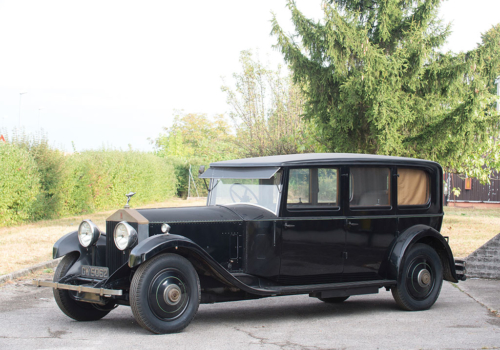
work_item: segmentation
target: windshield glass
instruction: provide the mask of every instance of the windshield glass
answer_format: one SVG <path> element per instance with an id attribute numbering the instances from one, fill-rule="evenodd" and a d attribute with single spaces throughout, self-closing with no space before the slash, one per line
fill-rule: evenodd
<path id="1" fill-rule="evenodd" d="M 267 209 L 277 215 L 279 201 L 281 190 L 281 170 L 269 179 L 212 179 L 211 186 L 212 189 L 210 194 L 209 205 L 226 205 L 249 204 L 259 206 Z"/>

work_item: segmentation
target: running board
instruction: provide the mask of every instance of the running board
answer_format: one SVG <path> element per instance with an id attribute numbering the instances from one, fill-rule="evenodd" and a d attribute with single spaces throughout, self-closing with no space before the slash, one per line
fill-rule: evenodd
<path id="1" fill-rule="evenodd" d="M 321 297 L 328 297 L 343 296 L 361 294 L 368 294 L 377 293 L 379 288 L 392 286 L 397 284 L 397 281 L 393 280 L 374 280 L 372 281 L 346 282 L 310 285 L 288 286 L 275 286 L 262 288 L 258 288 L 260 295 L 266 294 L 270 296 L 281 295 L 304 294 L 309 294 L 312 296 L 321 295 Z"/>

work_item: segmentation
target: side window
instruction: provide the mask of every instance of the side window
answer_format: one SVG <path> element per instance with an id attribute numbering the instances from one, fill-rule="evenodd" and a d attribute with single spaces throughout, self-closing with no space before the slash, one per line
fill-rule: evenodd
<path id="1" fill-rule="evenodd" d="M 401 206 L 420 205 L 424 205 L 428 203 L 430 196 L 430 183 L 428 174 L 424 170 L 405 168 L 398 168 L 397 171 L 399 175 L 398 180 L 398 205 Z"/>
<path id="2" fill-rule="evenodd" d="M 310 169 L 291 169 L 289 179 L 288 191 L 287 204 L 309 204 L 310 194 Z"/>
<path id="3" fill-rule="evenodd" d="M 390 168 L 384 168 L 354 167 L 350 169 L 350 177 L 349 181 L 350 195 L 349 197 L 350 207 L 363 207 L 386 206 L 390 206 Z"/>
<path id="4" fill-rule="evenodd" d="M 302 169 L 290 169 L 288 186 L 287 205 L 287 209 L 314 208 L 319 208 L 338 207 L 338 169 L 334 168 L 306 168 Z"/>

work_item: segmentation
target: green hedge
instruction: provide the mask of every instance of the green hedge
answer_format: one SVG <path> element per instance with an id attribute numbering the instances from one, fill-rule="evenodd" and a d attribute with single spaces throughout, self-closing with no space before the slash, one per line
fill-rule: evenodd
<path id="1" fill-rule="evenodd" d="M 72 155 L 67 161 L 63 178 L 62 187 L 65 194 L 63 201 L 63 215 L 87 213 L 92 211 L 123 207 L 126 202 L 125 194 L 131 192 L 137 192 L 130 204 L 134 207 L 143 204 L 167 199 L 175 196 L 177 184 L 173 166 L 163 159 L 154 155 L 140 152 L 104 151 L 88 151 Z"/>
<path id="2" fill-rule="evenodd" d="M 0 226 L 17 224 L 30 219 L 34 216 L 37 198 L 40 193 L 40 178 L 36 163 L 31 155 L 25 150 L 15 145 L 0 143 Z"/>
<path id="3" fill-rule="evenodd" d="M 176 195 L 178 184 L 174 165 L 166 159 L 147 153 L 131 151 L 87 151 L 65 156 L 60 151 L 50 148 L 44 140 L 33 142 L 23 142 L 0 144 L 0 226 L 12 225 L 28 221 L 89 213 L 98 210 L 121 208 L 126 202 L 125 194 L 132 191 L 136 193 L 131 202 L 131 207 L 137 207 L 142 204 L 165 200 Z"/>

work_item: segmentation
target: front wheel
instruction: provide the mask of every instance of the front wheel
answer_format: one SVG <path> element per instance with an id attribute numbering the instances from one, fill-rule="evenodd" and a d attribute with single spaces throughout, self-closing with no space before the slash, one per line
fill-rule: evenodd
<path id="1" fill-rule="evenodd" d="M 198 309 L 200 301 L 200 286 L 198 274 L 189 261 L 183 257 L 176 254 L 162 254 L 141 265 L 134 274 L 130 289 L 130 305 L 135 318 L 142 327 L 154 333 L 161 334 L 178 332 L 187 327 L 194 317 Z"/>
<path id="2" fill-rule="evenodd" d="M 392 293 L 395 300 L 400 307 L 405 310 L 412 311 L 425 310 L 430 308 L 436 301 L 440 293 L 443 281 L 443 267 L 439 256 L 433 248 L 425 244 L 415 244 L 404 256 L 403 270 L 398 279 L 397 287 L 392 287 Z"/>
<path id="3" fill-rule="evenodd" d="M 53 292 L 55 300 L 60 309 L 68 316 L 78 321 L 92 321 L 101 319 L 109 313 L 114 306 L 114 303 L 103 307 L 99 305 L 75 300 L 73 296 L 76 292 L 59 289 L 53 289 Z M 58 265 L 55 272 L 53 281 L 58 283 L 60 279 L 65 276 L 68 271 L 78 258 L 78 253 L 70 253 L 64 257 Z"/>

